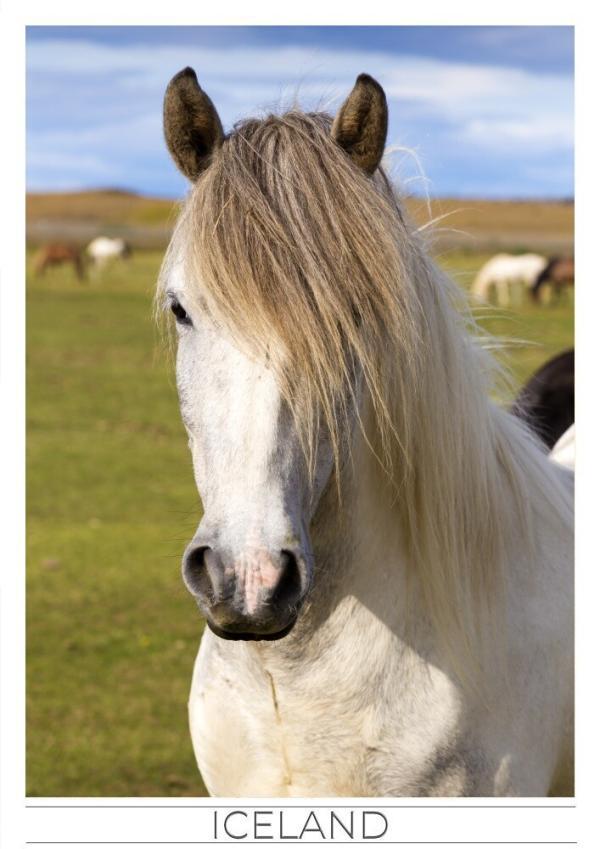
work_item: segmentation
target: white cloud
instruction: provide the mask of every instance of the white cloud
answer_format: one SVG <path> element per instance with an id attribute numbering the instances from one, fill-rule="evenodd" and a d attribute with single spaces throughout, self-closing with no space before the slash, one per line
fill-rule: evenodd
<path id="1" fill-rule="evenodd" d="M 570 148 L 573 142 L 573 128 L 572 123 L 567 117 L 541 120 L 535 119 L 525 120 L 521 118 L 479 118 L 467 121 L 461 132 L 461 139 L 494 148 L 510 146 L 514 148 L 521 148 L 525 145 L 530 146 L 535 146 L 537 150 L 543 149 Z"/>
<path id="2" fill-rule="evenodd" d="M 29 135 L 31 156 L 68 150 L 96 156 L 110 166 L 110 158 L 130 159 L 136 155 L 155 156 L 158 163 L 165 162 L 160 124 L 162 95 L 169 78 L 187 63 L 196 69 L 200 82 L 215 102 L 227 127 L 246 115 L 292 102 L 297 97 L 304 106 L 334 109 L 352 86 L 356 74 L 365 71 L 376 77 L 386 89 L 391 109 L 389 143 L 421 144 L 421 137 L 430 127 L 442 152 L 444 145 L 462 145 L 491 152 L 508 149 L 530 156 L 541 150 L 570 152 L 573 144 L 572 79 L 567 75 L 540 73 L 511 68 L 453 62 L 373 51 L 264 46 L 225 49 L 166 46 L 104 45 L 86 41 L 46 40 L 29 43 L 27 54 L 30 116 L 38 110 L 46 116 L 42 127 L 32 123 Z M 48 90 L 54 80 L 63 127 L 48 126 Z M 115 166 L 115 173 L 122 173 L 123 166 Z"/>

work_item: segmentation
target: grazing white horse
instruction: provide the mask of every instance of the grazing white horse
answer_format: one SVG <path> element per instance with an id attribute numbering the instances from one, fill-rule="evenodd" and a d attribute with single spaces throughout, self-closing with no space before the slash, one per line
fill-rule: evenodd
<path id="1" fill-rule="evenodd" d="M 386 95 L 374 79 L 362 74 L 336 118 L 296 111 L 243 122 L 226 138 L 216 110 L 189 67 L 172 79 L 165 98 L 165 138 L 176 163 L 193 183 L 160 274 L 159 301 L 175 314 L 178 338 L 177 375 L 181 407 L 205 514 L 184 556 L 183 577 L 208 623 L 197 658 L 189 702 L 191 735 L 200 769 L 210 794 L 233 796 L 535 796 L 572 794 L 573 636 L 573 577 L 572 473 L 553 461 L 520 421 L 488 400 L 493 363 L 464 327 L 469 318 L 459 290 L 434 264 L 380 167 L 387 127 Z"/>
<path id="2" fill-rule="evenodd" d="M 95 269 L 99 271 L 115 260 L 128 258 L 131 254 L 131 246 L 122 238 L 112 238 L 101 236 L 91 241 L 86 250 L 86 254 L 90 259 Z"/>
<path id="3" fill-rule="evenodd" d="M 479 301 L 488 301 L 494 288 L 496 290 L 498 305 L 505 307 L 511 306 L 511 296 L 521 304 L 523 287 L 531 291 L 537 279 L 548 263 L 548 259 L 540 255 L 531 253 L 519 255 L 513 255 L 502 253 L 493 257 L 485 263 L 476 276 L 472 288 L 472 296 Z"/>

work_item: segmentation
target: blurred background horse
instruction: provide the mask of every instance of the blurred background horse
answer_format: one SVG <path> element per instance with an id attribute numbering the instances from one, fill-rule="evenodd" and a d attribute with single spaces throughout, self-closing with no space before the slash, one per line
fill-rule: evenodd
<path id="1" fill-rule="evenodd" d="M 513 255 L 502 253 L 493 257 L 485 263 L 478 273 L 473 284 L 472 293 L 474 299 L 481 302 L 490 301 L 495 290 L 498 304 L 503 307 L 508 307 L 514 299 L 519 305 L 522 301 L 523 286 L 528 289 L 532 287 L 547 264 L 546 258 L 538 254 L 530 253 L 519 255 Z"/>
<path id="2" fill-rule="evenodd" d="M 82 282 L 85 278 L 85 268 L 81 253 L 78 248 L 70 244 L 59 242 L 55 242 L 42 246 L 34 260 L 34 273 L 38 276 L 42 276 L 48 268 L 65 264 L 72 264 L 77 278 Z"/>
<path id="3" fill-rule="evenodd" d="M 132 249 L 130 244 L 124 238 L 111 238 L 104 236 L 99 236 L 90 242 L 86 249 L 86 254 L 91 263 L 93 269 L 97 272 L 99 272 L 112 262 L 121 259 L 128 259 L 132 254 Z"/>
<path id="4" fill-rule="evenodd" d="M 559 296 L 562 290 L 569 286 L 574 287 L 575 271 L 575 266 L 573 257 L 555 256 L 549 260 L 534 282 L 531 292 L 533 298 L 536 302 L 540 300 L 542 291 L 545 286 L 549 286 L 555 298 Z"/>
<path id="5" fill-rule="evenodd" d="M 575 349 L 569 349 L 554 357 L 537 370 L 520 391 L 512 407 L 512 412 L 527 423 L 531 430 L 535 432 L 548 449 L 552 448 L 575 421 L 574 399 L 575 393 Z"/>

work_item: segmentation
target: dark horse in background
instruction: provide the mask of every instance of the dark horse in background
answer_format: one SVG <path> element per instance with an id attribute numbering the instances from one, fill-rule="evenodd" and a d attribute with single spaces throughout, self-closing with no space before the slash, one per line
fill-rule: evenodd
<path id="1" fill-rule="evenodd" d="M 521 390 L 512 407 L 513 414 L 525 421 L 550 450 L 574 422 L 574 377 L 575 357 L 574 350 L 570 349 L 561 353 L 546 363 L 538 370 Z"/>
<path id="2" fill-rule="evenodd" d="M 85 267 L 81 252 L 78 248 L 72 245 L 64 243 L 57 242 L 55 243 L 50 243 L 41 247 L 34 261 L 34 271 L 37 276 L 42 276 L 49 267 L 65 264 L 72 264 L 79 282 L 85 280 Z"/>
<path id="3" fill-rule="evenodd" d="M 574 258 L 570 257 L 555 256 L 551 258 L 546 266 L 539 275 L 531 289 L 531 293 L 534 301 L 538 302 L 540 299 L 541 290 L 544 285 L 550 285 L 555 296 L 560 294 L 560 291 L 568 286 L 574 286 L 575 270 Z"/>

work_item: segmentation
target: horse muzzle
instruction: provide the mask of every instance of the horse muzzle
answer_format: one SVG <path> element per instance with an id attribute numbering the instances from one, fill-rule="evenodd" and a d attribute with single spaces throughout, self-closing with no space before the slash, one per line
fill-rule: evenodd
<path id="1" fill-rule="evenodd" d="M 193 541 L 184 554 L 182 571 L 185 584 L 195 598 L 212 631 L 223 639 L 246 640 L 274 640 L 285 636 L 293 627 L 309 587 L 312 573 L 311 559 L 297 549 L 284 549 L 274 552 L 264 548 L 250 548 L 234 556 L 213 546 L 203 545 Z"/>

